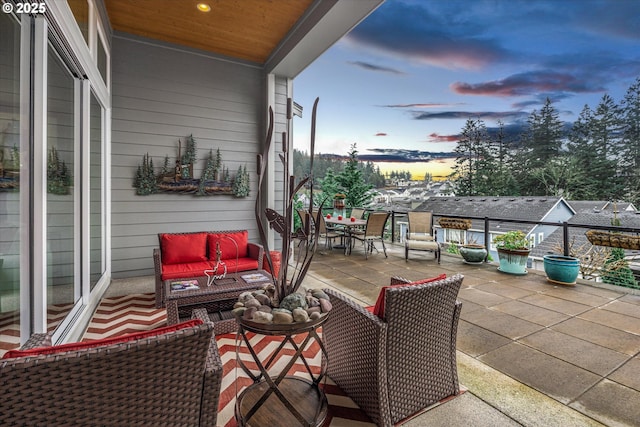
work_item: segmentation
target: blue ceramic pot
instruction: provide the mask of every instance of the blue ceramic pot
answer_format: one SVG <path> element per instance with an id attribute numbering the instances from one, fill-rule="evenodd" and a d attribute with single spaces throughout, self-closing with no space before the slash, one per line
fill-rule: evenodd
<path id="1" fill-rule="evenodd" d="M 543 258 L 545 272 L 549 281 L 553 283 L 567 285 L 571 285 L 575 284 L 579 273 L 580 263 L 579 259 L 574 257 L 559 255 L 545 255 Z"/>
<path id="2" fill-rule="evenodd" d="M 517 275 L 524 275 L 528 273 L 526 269 L 528 256 L 530 251 L 528 250 L 515 250 L 497 249 L 500 266 L 498 270 L 505 273 Z"/>

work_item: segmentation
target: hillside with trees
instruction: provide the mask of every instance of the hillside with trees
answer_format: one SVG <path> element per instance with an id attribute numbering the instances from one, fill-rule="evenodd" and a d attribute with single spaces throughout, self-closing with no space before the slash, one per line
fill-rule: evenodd
<path id="1" fill-rule="evenodd" d="M 559 119 L 559 113 L 548 98 L 539 111 L 535 110 L 529 115 L 525 132 L 510 141 L 506 139 L 502 123 L 498 123 L 498 131 L 490 135 L 483 120 L 469 118 L 466 122 L 455 150 L 457 157 L 451 176 L 456 194 L 463 196 L 479 195 L 496 196 L 542 195 L 563 197 L 578 200 L 626 200 L 636 204 L 640 203 L 640 78 L 638 78 L 618 104 L 606 93 L 594 110 L 586 104 L 574 123 L 568 126 Z"/>

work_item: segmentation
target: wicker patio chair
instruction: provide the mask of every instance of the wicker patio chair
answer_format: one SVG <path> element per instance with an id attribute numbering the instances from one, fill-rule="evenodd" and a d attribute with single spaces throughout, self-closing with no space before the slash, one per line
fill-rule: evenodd
<path id="1" fill-rule="evenodd" d="M 422 285 L 395 287 L 387 289 L 385 299 L 385 321 L 379 318 L 337 291 L 327 289 L 333 308 L 323 328 L 324 339 L 328 354 L 328 375 L 379 426 L 390 426 L 445 398 L 459 393 L 459 387 L 456 363 L 456 339 L 458 322 L 462 304 L 456 300 L 463 279 L 463 275 L 456 275 L 446 279 Z M 391 278 L 391 284 L 407 283 L 403 278 Z"/>
<path id="2" fill-rule="evenodd" d="M 440 265 L 441 249 L 440 245 L 437 241 L 437 232 L 433 226 L 433 217 L 432 212 L 416 212 L 408 212 L 408 227 L 405 239 L 405 260 L 408 261 L 409 254 L 409 250 L 430 251 L 434 252 L 434 257 Z"/>
<path id="3" fill-rule="evenodd" d="M 215 340 L 213 323 L 208 321 L 202 324 L 151 337 L 86 349 L 71 350 L 56 354 L 27 356 L 0 360 L 1 393 L 0 406 L 0 425 L 79 426 L 125 426 L 129 425 L 168 426 L 216 426 L 222 375 L 222 365 Z M 45 345 L 49 337 L 45 334 L 36 334 L 23 346 L 23 350 Z"/>
<path id="4" fill-rule="evenodd" d="M 374 248 L 374 242 L 379 241 L 381 242 L 385 257 L 387 257 L 385 244 L 384 243 L 384 231 L 387 220 L 390 214 L 389 212 L 371 212 L 367 218 L 367 222 L 364 231 L 351 233 L 351 239 L 362 241 L 365 251 L 365 258 L 368 259 L 368 254 L 372 252 Z"/>

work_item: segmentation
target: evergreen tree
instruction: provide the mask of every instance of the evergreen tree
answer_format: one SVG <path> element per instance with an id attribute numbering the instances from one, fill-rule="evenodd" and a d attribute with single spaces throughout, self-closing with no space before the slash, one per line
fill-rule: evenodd
<path id="1" fill-rule="evenodd" d="M 323 194 L 322 199 L 327 198 L 330 200 L 332 200 L 335 194 L 340 193 L 341 189 L 336 179 L 336 176 L 332 168 L 326 170 L 324 178 L 320 179 L 320 187 Z"/>
<path id="2" fill-rule="evenodd" d="M 247 171 L 246 166 L 239 166 L 233 185 L 233 194 L 237 197 L 247 197 L 249 194 L 249 176 Z"/>
<path id="3" fill-rule="evenodd" d="M 220 178 L 219 173 L 222 166 L 222 158 L 221 153 L 219 147 L 216 152 L 216 155 L 215 160 L 213 163 L 213 174 L 212 180 L 220 180 Z"/>
<path id="4" fill-rule="evenodd" d="M 640 76 L 628 89 L 620 105 L 621 113 L 622 137 L 620 155 L 622 177 L 626 185 L 624 190 L 628 200 L 640 206 Z"/>
<path id="5" fill-rule="evenodd" d="M 369 192 L 372 186 L 364 182 L 361 168 L 359 166 L 359 162 L 357 158 L 357 153 L 356 144 L 351 145 L 351 150 L 348 154 L 349 158 L 342 172 L 336 176 L 336 179 L 346 197 L 345 201 L 347 206 L 354 207 L 364 206 L 370 202 L 372 196 Z"/>
<path id="6" fill-rule="evenodd" d="M 199 183 L 198 190 L 197 194 L 201 195 L 205 195 L 205 188 L 208 181 L 215 181 L 216 170 L 215 168 L 216 162 L 214 159 L 212 150 L 210 150 Z"/>
<path id="7" fill-rule="evenodd" d="M 563 124 L 560 120 L 558 111 L 553 106 L 550 99 L 547 98 L 544 105 L 539 112 L 535 110 L 529 115 L 527 132 L 522 136 L 524 171 L 543 168 L 547 165 L 550 160 L 555 159 L 562 154 Z M 527 174 L 521 174 L 520 179 L 523 193 L 530 195 L 544 195 L 545 191 L 544 187 L 539 180 Z"/>
<path id="8" fill-rule="evenodd" d="M 574 198 L 580 200 L 596 200 L 600 198 L 601 188 L 602 186 L 600 180 L 606 176 L 608 166 L 606 160 L 598 155 L 595 144 L 593 144 L 592 129 L 593 113 L 589 106 L 585 105 L 578 118 L 573 124 L 569 136 L 569 141 L 568 146 L 573 160 L 573 164 L 577 169 L 576 173 L 580 176 L 580 183 L 570 190 Z"/>
<path id="9" fill-rule="evenodd" d="M 173 168 L 169 166 L 169 157 L 167 154 L 164 159 L 163 167 L 162 167 L 160 175 L 163 176 L 170 174 L 173 174 Z"/>
<path id="10" fill-rule="evenodd" d="M 492 173 L 491 166 L 488 136 L 484 122 L 479 119 L 467 119 L 456 147 L 454 150 L 458 155 L 456 158 L 452 174 L 454 189 L 457 195 L 475 195 L 482 194 L 487 188 L 487 184 L 481 181 L 486 181 L 487 175 Z"/>
<path id="11" fill-rule="evenodd" d="M 134 180 L 136 187 L 136 194 L 141 195 L 149 195 L 157 192 L 157 179 L 155 175 L 152 158 L 151 158 L 148 153 L 143 156 L 142 164 L 138 166 L 138 170 L 136 174 L 136 179 Z"/>
<path id="12" fill-rule="evenodd" d="M 620 198 L 623 192 L 621 180 L 617 170 L 617 163 L 620 157 L 621 146 L 620 141 L 620 117 L 618 107 L 610 96 L 605 94 L 602 98 L 594 114 L 590 123 L 590 132 L 592 137 L 596 155 L 601 163 L 598 179 L 601 179 L 599 198 L 613 200 Z"/>

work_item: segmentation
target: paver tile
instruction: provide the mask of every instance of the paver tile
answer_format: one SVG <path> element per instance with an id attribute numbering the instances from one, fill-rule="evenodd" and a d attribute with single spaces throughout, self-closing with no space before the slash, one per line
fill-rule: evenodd
<path id="1" fill-rule="evenodd" d="M 532 290 L 511 286 L 502 282 L 496 282 L 494 283 L 486 283 L 475 287 L 476 289 L 490 293 L 503 296 L 508 298 L 515 299 L 521 298 L 530 295 L 537 293 Z"/>
<path id="2" fill-rule="evenodd" d="M 617 300 L 619 301 L 614 301 L 606 305 L 601 307 L 602 309 L 633 317 L 640 319 L 640 307 L 634 304 Z"/>
<path id="3" fill-rule="evenodd" d="M 544 291 L 544 294 L 571 301 L 591 306 L 600 306 L 608 303 L 612 301 L 612 298 L 608 298 L 580 291 L 583 287 L 579 288 L 575 288 L 564 286 L 556 286 L 548 290 Z"/>
<path id="4" fill-rule="evenodd" d="M 594 309 L 580 315 L 579 317 L 587 320 L 617 329 L 635 334 L 640 336 L 640 321 L 635 317 L 625 315 L 602 309 Z"/>
<path id="5" fill-rule="evenodd" d="M 599 381 L 601 377 L 583 369 L 534 349 L 518 343 L 512 343 L 479 357 L 481 361 L 498 370 L 566 404 L 577 398 Z"/>
<path id="6" fill-rule="evenodd" d="M 612 380 L 631 388 L 635 389 L 635 390 L 640 392 L 640 356 L 636 356 L 635 358 L 631 359 L 625 364 L 619 368 L 614 372 L 607 377 Z"/>
<path id="7" fill-rule="evenodd" d="M 598 287 L 598 284 L 579 284 L 574 287 L 582 292 L 600 296 L 611 299 L 615 299 L 619 298 L 625 294 L 625 293 L 602 287 Z M 589 283 L 589 281 L 586 282 Z"/>
<path id="8" fill-rule="evenodd" d="M 505 337 L 460 319 L 457 334 L 457 349 L 471 356 L 476 357 L 502 346 L 509 344 L 511 340 Z"/>
<path id="9" fill-rule="evenodd" d="M 598 420 L 606 425 L 617 426 L 638 426 L 640 418 L 640 392 L 616 383 L 605 379 L 587 392 L 574 402 L 568 405 Z"/>
<path id="10" fill-rule="evenodd" d="M 547 329 L 535 333 L 520 340 L 519 341 L 557 358 L 571 363 L 601 376 L 605 376 L 611 372 L 617 367 L 629 359 L 629 356 L 606 348 L 562 333 Z"/>
<path id="11" fill-rule="evenodd" d="M 461 313 L 466 315 L 468 313 L 484 308 L 484 306 L 471 302 L 467 301 L 464 301 L 462 305 L 462 311 Z"/>
<path id="12" fill-rule="evenodd" d="M 463 319 L 469 322 L 508 338 L 515 339 L 528 335 L 543 328 L 542 326 L 499 311 L 484 308 L 466 314 Z"/>
<path id="13" fill-rule="evenodd" d="M 622 301 L 640 306 L 640 295 L 626 294 L 618 300 Z"/>
<path id="14" fill-rule="evenodd" d="M 562 321 L 568 319 L 568 315 L 519 301 L 509 301 L 504 303 L 493 306 L 492 309 L 497 310 L 512 315 L 521 319 L 547 327 Z"/>
<path id="15" fill-rule="evenodd" d="M 590 306 L 573 302 L 547 295 L 541 294 L 537 294 L 522 298 L 521 301 L 541 307 L 569 315 L 577 315 L 591 308 Z"/>
<path id="16" fill-rule="evenodd" d="M 572 318 L 551 327 L 551 329 L 579 338 L 628 355 L 636 355 L 640 350 L 640 336 L 578 318 Z"/>
<path id="17" fill-rule="evenodd" d="M 460 300 L 473 302 L 484 306 L 489 307 L 511 300 L 511 299 L 491 293 L 478 290 L 473 288 L 460 289 L 458 296 Z"/>

